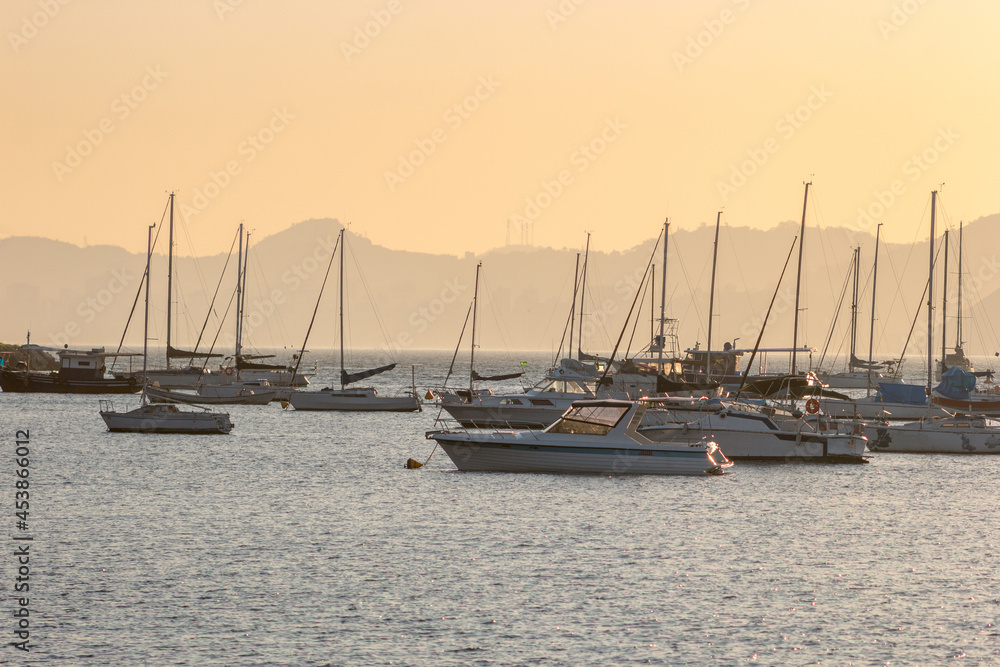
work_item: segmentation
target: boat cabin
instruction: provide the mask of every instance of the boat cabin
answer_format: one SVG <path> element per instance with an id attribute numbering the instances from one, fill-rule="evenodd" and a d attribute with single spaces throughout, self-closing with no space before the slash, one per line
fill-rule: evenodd
<path id="1" fill-rule="evenodd" d="M 106 370 L 105 359 L 109 356 L 118 356 L 114 353 L 110 354 L 105 352 L 105 348 L 94 348 L 89 351 L 64 349 L 58 351 L 59 361 L 59 369 L 58 374 L 60 379 L 71 380 L 103 380 Z"/>

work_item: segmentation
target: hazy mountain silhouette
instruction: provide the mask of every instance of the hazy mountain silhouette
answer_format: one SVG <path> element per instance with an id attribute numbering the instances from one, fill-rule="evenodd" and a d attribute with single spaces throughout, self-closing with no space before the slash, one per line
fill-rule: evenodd
<path id="1" fill-rule="evenodd" d="M 569 311 L 576 253 L 583 250 L 584 234 L 571 240 L 578 248 L 502 247 L 478 256 L 436 255 L 386 249 L 348 231 L 345 272 L 347 297 L 348 344 L 356 348 L 447 349 L 455 347 L 472 298 L 477 261 L 483 261 L 477 331 L 483 348 L 554 350 L 559 344 Z M 0 241 L 0 341 L 21 342 L 29 328 L 34 343 L 56 345 L 117 344 L 134 301 L 145 257 L 111 245 L 83 247 L 35 237 L 12 237 Z M 312 219 L 260 240 L 252 237 L 245 327 L 247 343 L 260 348 L 300 347 L 341 225 L 333 219 Z M 751 346 L 799 224 L 788 221 L 768 230 L 723 226 L 720 236 L 713 348 L 738 337 L 738 347 Z M 867 357 L 873 235 L 841 228 L 807 228 L 799 341 L 823 349 L 855 244 L 863 245 L 858 355 Z M 651 224 L 649 240 L 627 251 L 601 252 L 602 239 L 593 238 L 586 287 L 584 351 L 608 353 L 620 331 L 651 253 L 657 228 Z M 680 346 L 706 345 L 713 224 L 671 233 L 668 263 L 668 316 L 679 319 Z M 880 251 L 876 345 L 879 358 L 900 354 L 927 279 L 927 243 L 885 244 Z M 1000 308 L 1000 265 L 996 256 L 999 214 L 965 225 L 964 298 L 966 350 L 971 354 L 991 355 L 1000 348 L 989 316 Z M 225 253 L 198 258 L 174 257 L 176 346 L 191 347 L 197 339 L 226 259 Z M 797 253 L 795 249 L 763 345 L 791 345 Z M 338 265 L 334 263 L 309 344 L 311 348 L 336 347 Z M 151 337 L 161 349 L 165 343 L 166 264 L 161 237 L 152 264 Z M 657 293 L 643 296 L 639 324 L 626 334 L 624 344 L 636 351 L 649 341 L 651 307 L 658 309 L 662 256 L 656 252 Z M 200 350 L 211 344 L 234 291 L 236 256 L 231 257 Z M 949 263 L 949 344 L 954 344 L 958 243 L 954 234 Z M 851 287 L 830 346 L 844 361 Z M 126 345 L 141 346 L 142 300 L 140 296 Z M 215 348 L 231 352 L 234 312 L 231 308 Z M 926 328 L 923 314 L 908 352 L 920 352 Z M 940 307 L 941 269 L 937 270 L 936 303 Z"/>

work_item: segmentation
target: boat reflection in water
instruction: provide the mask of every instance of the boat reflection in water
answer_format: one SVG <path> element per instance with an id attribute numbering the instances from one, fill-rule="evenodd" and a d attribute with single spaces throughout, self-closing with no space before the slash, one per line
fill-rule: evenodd
<path id="1" fill-rule="evenodd" d="M 479 431 L 455 430 L 429 431 L 425 437 L 435 440 L 461 471 L 690 475 L 719 474 L 732 465 L 715 443 L 707 440 L 689 444 L 666 444 L 653 442 L 636 431 L 647 408 L 644 403 L 610 399 L 577 401 L 555 422 L 542 431 Z"/>

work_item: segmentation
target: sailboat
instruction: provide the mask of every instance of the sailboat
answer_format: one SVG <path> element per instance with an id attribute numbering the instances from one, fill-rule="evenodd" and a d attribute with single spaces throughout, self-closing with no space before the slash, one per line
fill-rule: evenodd
<path id="1" fill-rule="evenodd" d="M 574 270 L 574 292 L 568 320 L 570 357 L 562 359 L 551 367 L 539 382 L 522 392 L 495 394 L 490 390 L 475 388 L 476 381 L 495 381 L 516 379 L 521 373 L 482 377 L 475 369 L 476 331 L 480 272 L 482 267 L 480 263 L 477 268 L 473 300 L 469 309 L 472 319 L 472 341 L 470 351 L 470 373 L 468 389 L 445 389 L 436 391 L 442 409 L 465 427 L 489 428 L 542 429 L 556 421 L 578 400 L 605 399 L 632 400 L 657 393 L 659 386 L 668 380 L 660 370 L 666 362 L 661 355 L 642 359 L 599 359 L 604 372 L 599 372 L 593 356 L 583 353 L 581 339 L 577 339 L 577 359 L 572 359 L 579 266 Z M 689 401 L 684 407 L 701 411 L 702 404 Z M 580 291 L 582 297 L 587 263 L 585 258 Z M 662 234 L 664 238 L 669 226 L 665 223 Z M 560 343 L 558 358 L 564 349 Z M 661 304 L 661 326 L 663 321 Z M 658 238 L 653 251 L 659 244 Z"/>
<path id="2" fill-rule="evenodd" d="M 952 353 L 947 352 L 946 332 L 947 322 L 948 236 L 948 230 L 945 231 L 943 294 L 942 305 L 942 356 L 936 372 L 936 379 L 940 381 L 943 373 L 952 367 L 956 366 L 967 372 L 976 374 L 972 363 L 964 353 L 962 335 L 962 271 L 963 239 L 963 228 L 960 222 L 959 239 L 958 285 L 958 300 L 956 324 L 956 341 Z"/>
<path id="3" fill-rule="evenodd" d="M 135 409 L 123 412 L 117 411 L 110 400 L 101 400 L 99 413 L 111 432 L 205 434 L 228 434 L 234 427 L 227 413 L 217 413 L 206 410 L 192 411 L 181 410 L 174 404 L 150 403 L 146 392 L 148 345 L 150 262 L 152 254 L 152 231 L 156 225 L 151 225 L 148 230 L 147 239 L 147 259 L 145 275 L 146 285 L 143 356 L 143 392 L 140 398 L 140 405 Z"/>
<path id="4" fill-rule="evenodd" d="M 297 356 L 292 364 L 281 364 L 267 363 L 259 360 L 270 358 L 274 355 L 252 355 L 244 353 L 244 319 L 250 247 L 250 234 L 248 230 L 245 234 L 242 222 L 239 227 L 239 244 L 237 270 L 236 303 L 237 309 L 235 343 L 235 352 L 230 363 L 220 365 L 220 372 L 227 377 L 227 382 L 236 384 L 235 390 L 243 389 L 242 384 L 257 383 L 263 382 L 275 388 L 298 387 L 309 385 L 308 376 L 313 375 L 299 370 Z M 235 391 L 217 391 L 210 395 L 234 395 Z M 279 398 L 285 399 L 291 391 L 284 389 L 279 392 Z M 204 387 L 198 393 L 209 394 Z M 251 389 L 260 384 L 249 384 Z"/>
<path id="5" fill-rule="evenodd" d="M 360 381 L 395 368 L 395 363 L 354 373 L 348 373 L 345 368 L 344 357 L 344 257 L 345 253 L 344 240 L 345 229 L 341 228 L 338 240 L 340 256 L 340 270 L 339 285 L 340 293 L 339 316 L 340 364 L 340 389 L 329 387 L 316 391 L 306 392 L 302 391 L 294 392 L 289 396 L 289 403 L 297 410 L 328 411 L 381 411 L 408 412 L 421 410 L 421 404 L 414 385 L 410 393 L 398 396 L 380 396 L 374 387 L 347 387 Z M 296 368 L 293 372 L 293 381 L 295 376 Z M 318 298 L 316 307 L 320 306 Z M 306 346 L 304 341 L 302 353 Z M 303 356 L 300 352 L 298 360 Z"/>
<path id="6" fill-rule="evenodd" d="M 870 450 L 878 452 L 930 453 L 947 453 L 962 454 L 971 453 L 1000 454 L 1000 422 L 980 416 L 967 416 L 958 415 L 947 417 L 933 417 L 900 424 L 870 424 L 865 428 Z M 933 304 L 934 266 L 934 243 L 937 191 L 933 191 L 931 204 L 929 277 L 927 286 L 928 304 Z M 928 306 L 927 353 L 927 377 L 926 394 L 931 395 L 934 375 L 933 334 L 934 319 L 932 307 Z"/>
<path id="7" fill-rule="evenodd" d="M 847 372 L 817 373 L 818 378 L 827 386 L 834 389 L 866 389 L 877 388 L 879 382 L 889 381 L 888 377 L 880 371 L 892 368 L 894 362 L 875 362 L 872 358 L 872 349 L 874 338 L 875 300 L 877 277 L 880 222 L 876 232 L 874 265 L 872 283 L 872 307 L 869 343 L 869 357 L 867 361 L 858 358 L 857 353 L 858 308 L 860 279 L 860 246 L 854 249 L 852 261 L 849 272 L 853 278 L 850 331 L 850 349 Z M 828 345 L 833 333 L 832 325 L 830 335 L 827 340 Z"/>

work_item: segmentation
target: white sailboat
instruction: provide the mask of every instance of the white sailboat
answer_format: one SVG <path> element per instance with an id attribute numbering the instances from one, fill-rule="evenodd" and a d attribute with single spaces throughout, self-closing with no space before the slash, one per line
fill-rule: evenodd
<path id="1" fill-rule="evenodd" d="M 204 434 L 227 434 L 232 430 L 233 425 L 227 413 L 218 413 L 205 410 L 197 411 L 181 410 L 174 404 L 150 403 L 146 392 L 148 343 L 150 263 L 152 248 L 152 231 L 155 225 L 150 225 L 147 236 L 146 292 L 144 326 L 143 367 L 143 392 L 140 398 L 140 406 L 134 409 L 122 412 L 117 411 L 110 400 L 101 400 L 99 413 L 111 432 Z"/>
<path id="2" fill-rule="evenodd" d="M 297 411 L 378 411 L 409 412 L 421 410 L 421 404 L 414 385 L 410 393 L 398 396 L 380 396 L 374 387 L 359 387 L 349 388 L 349 385 L 395 368 L 395 363 L 355 373 L 348 373 L 344 366 L 344 237 L 345 231 L 342 227 L 334 252 L 340 251 L 340 274 L 339 283 L 340 293 L 339 316 L 340 362 L 340 389 L 329 387 L 314 391 L 300 391 L 290 394 L 288 401 Z M 306 336 L 306 342 L 315 318 L 315 311 Z M 304 352 L 306 345 L 304 341 L 302 351 Z M 293 371 L 293 381 L 295 376 L 296 367 Z M 299 353 L 298 362 L 303 356 Z M 334 258 L 331 254 L 331 266 Z M 319 307 L 319 298 L 315 307 Z"/>
<path id="3" fill-rule="evenodd" d="M 1000 454 L 1000 422 L 980 416 L 965 416 L 957 415 L 943 418 L 932 417 L 901 424 L 887 423 L 867 425 L 866 429 L 870 450 L 878 452 L 976 454 Z M 932 193 L 930 225 L 930 253 L 927 291 L 929 304 L 933 304 L 934 266 L 934 240 L 937 191 Z M 931 395 L 934 374 L 933 343 L 934 309 L 928 305 L 927 357 L 927 381 L 926 394 Z"/>

